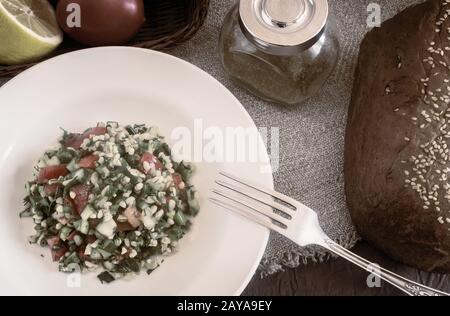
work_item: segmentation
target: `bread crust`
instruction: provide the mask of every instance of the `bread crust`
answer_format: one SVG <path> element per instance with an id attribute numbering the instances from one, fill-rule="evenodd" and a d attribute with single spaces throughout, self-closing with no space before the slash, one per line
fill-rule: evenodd
<path id="1" fill-rule="evenodd" d="M 356 70 L 352 99 L 349 109 L 345 144 L 345 187 L 347 202 L 352 218 L 361 236 L 393 258 L 408 265 L 427 271 L 450 272 L 450 198 L 446 185 L 446 175 L 450 170 L 450 159 L 446 158 L 450 153 L 446 148 L 450 146 L 450 139 L 444 135 L 450 135 L 450 87 L 450 16 L 450 4 L 444 5 L 445 0 L 431 0 L 405 10 L 368 33 L 362 43 Z"/>

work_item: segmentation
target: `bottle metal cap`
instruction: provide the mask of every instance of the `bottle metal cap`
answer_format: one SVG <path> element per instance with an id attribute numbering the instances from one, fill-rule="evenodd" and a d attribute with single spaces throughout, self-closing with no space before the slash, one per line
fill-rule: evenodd
<path id="1" fill-rule="evenodd" d="M 314 45 L 321 36 L 326 25 L 329 11 L 327 0 L 241 0 L 239 6 L 239 21 L 243 32 L 249 40 L 261 49 L 269 53 L 283 55 L 289 55 L 298 53 L 307 49 Z"/>

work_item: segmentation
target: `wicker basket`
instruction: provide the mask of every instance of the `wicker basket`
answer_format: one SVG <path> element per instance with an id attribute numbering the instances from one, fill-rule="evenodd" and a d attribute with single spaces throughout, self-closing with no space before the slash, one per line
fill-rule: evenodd
<path id="1" fill-rule="evenodd" d="M 146 22 L 136 37 L 127 45 L 158 50 L 163 50 L 171 48 L 191 38 L 198 30 L 202 25 L 206 18 L 209 4 L 209 0 L 144 0 L 145 6 Z M 24 65 L 6 66 L 0 65 L 0 78 L 10 78 L 33 65 L 33 63 Z M 66 36 L 62 45 L 52 54 L 48 58 L 64 53 L 84 48 L 85 47 L 71 40 Z"/>

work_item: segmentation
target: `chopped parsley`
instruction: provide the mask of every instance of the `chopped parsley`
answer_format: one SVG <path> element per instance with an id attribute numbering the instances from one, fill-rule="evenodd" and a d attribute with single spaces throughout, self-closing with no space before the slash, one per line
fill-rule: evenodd
<path id="1" fill-rule="evenodd" d="M 192 218 L 200 211 L 194 187 L 189 183 L 194 169 L 189 163 L 173 161 L 170 148 L 156 128 L 143 125 L 120 126 L 117 122 L 108 122 L 80 133 L 70 133 L 64 130 L 58 147 L 45 152 L 35 168 L 36 172 L 35 178 L 26 185 L 27 196 L 24 200 L 25 209 L 20 213 L 20 217 L 31 217 L 35 225 L 35 234 L 29 238 L 31 243 L 50 248 L 53 260 L 59 262 L 59 270 L 65 272 L 80 270 L 103 270 L 97 277 L 104 284 L 131 274 L 139 274 L 141 270 L 150 273 L 162 263 L 164 257 L 176 250 L 178 242 L 189 230 Z"/>

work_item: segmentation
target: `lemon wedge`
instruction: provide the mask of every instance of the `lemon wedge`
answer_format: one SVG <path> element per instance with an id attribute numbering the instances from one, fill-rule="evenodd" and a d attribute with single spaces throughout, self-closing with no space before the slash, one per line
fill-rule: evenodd
<path id="1" fill-rule="evenodd" d="M 12 65 L 17 64 L 21 64 L 35 61 L 50 53 L 62 42 L 63 36 L 57 22 L 55 12 L 50 3 L 46 0 L 0 0 L 0 64 Z"/>

